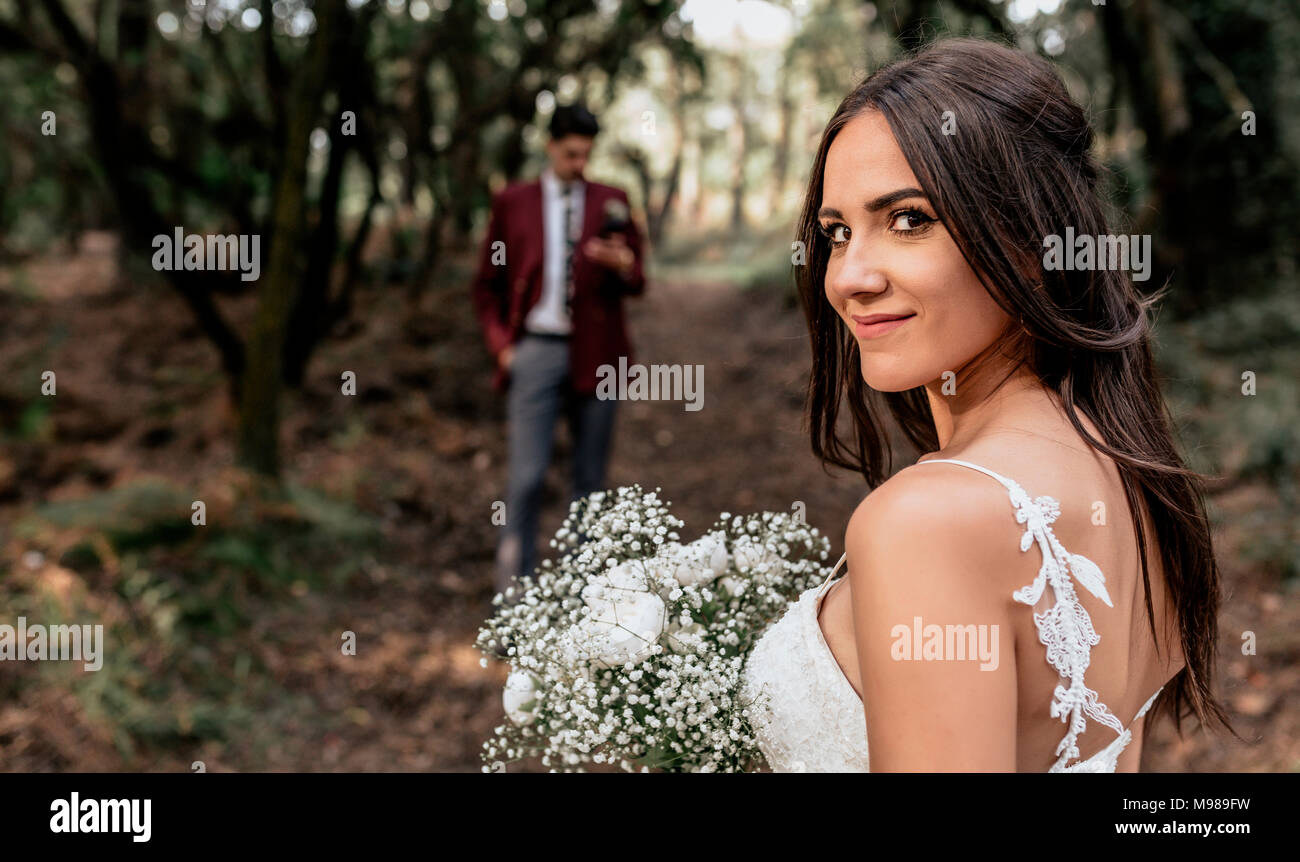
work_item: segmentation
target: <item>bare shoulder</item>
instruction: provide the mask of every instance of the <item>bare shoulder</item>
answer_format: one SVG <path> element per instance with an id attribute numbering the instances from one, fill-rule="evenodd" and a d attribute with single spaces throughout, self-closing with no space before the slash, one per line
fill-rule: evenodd
<path id="1" fill-rule="evenodd" d="M 846 532 L 845 545 L 855 585 L 859 578 L 883 578 L 895 584 L 905 580 L 918 590 L 952 586 L 959 593 L 971 590 L 996 595 L 1009 601 L 1011 593 L 1021 585 L 1018 564 L 1024 565 L 1017 538 L 1023 530 L 1017 526 L 1007 489 L 993 478 L 956 464 L 936 464 L 910 467 L 896 474 L 863 499 L 851 517 Z M 900 571 L 908 572 L 906 580 L 893 575 Z"/>
<path id="2" fill-rule="evenodd" d="M 865 498 L 851 517 L 845 538 L 855 639 L 873 771 L 1014 771 L 1016 762 L 1017 670 L 1014 593 L 1019 550 L 1014 512 L 1006 489 L 992 478 L 954 464 L 912 467 L 892 477 Z"/>

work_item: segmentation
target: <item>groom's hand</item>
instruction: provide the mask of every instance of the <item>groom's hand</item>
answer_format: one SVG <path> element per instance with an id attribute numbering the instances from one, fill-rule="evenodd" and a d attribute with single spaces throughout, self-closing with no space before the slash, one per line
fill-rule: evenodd
<path id="1" fill-rule="evenodd" d="M 583 250 L 587 257 L 606 268 L 614 270 L 625 279 L 630 275 L 635 261 L 635 255 L 623 236 L 617 234 L 610 238 L 590 237 L 583 246 Z"/>
<path id="2" fill-rule="evenodd" d="M 498 367 L 502 370 L 508 370 L 515 349 L 514 345 L 508 345 L 497 354 L 497 361 Z"/>

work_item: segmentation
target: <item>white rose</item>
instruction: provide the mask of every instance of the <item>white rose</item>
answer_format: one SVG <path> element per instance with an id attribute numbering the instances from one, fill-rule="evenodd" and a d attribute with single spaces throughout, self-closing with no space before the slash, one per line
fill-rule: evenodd
<path id="1" fill-rule="evenodd" d="M 780 561 L 779 555 L 772 551 L 764 544 L 745 538 L 738 540 L 734 549 L 734 558 L 737 568 L 743 572 L 755 569 L 762 565 L 776 563 Z"/>
<path id="2" fill-rule="evenodd" d="M 743 579 L 728 576 L 719 581 L 719 585 L 727 591 L 732 596 L 739 596 L 744 593 L 748 585 L 748 581 Z"/>
<path id="3" fill-rule="evenodd" d="M 516 669 L 508 675 L 503 694 L 503 704 L 506 715 L 515 725 L 525 725 L 531 723 L 536 717 L 533 711 L 536 702 L 538 689 L 534 680 L 530 674 Z"/>
<path id="4" fill-rule="evenodd" d="M 618 591 L 622 593 L 612 600 L 597 602 L 600 606 L 575 626 L 571 634 L 588 658 L 612 666 L 641 661 L 650 656 L 654 646 L 664 630 L 666 609 L 663 600 L 654 592 Z"/>
<path id="5" fill-rule="evenodd" d="M 614 567 L 605 572 L 593 576 L 581 592 L 584 603 L 594 612 L 599 613 L 606 611 L 610 606 L 624 600 L 630 593 L 645 592 L 648 588 L 647 581 L 638 564 L 627 562 Z"/>
<path id="6" fill-rule="evenodd" d="M 610 585 L 618 589 L 643 590 L 647 589 L 647 581 L 640 562 L 625 562 L 607 570 L 603 575 L 604 579 L 608 581 Z"/>
<path id="7" fill-rule="evenodd" d="M 693 544 L 699 547 L 702 557 L 712 570 L 714 577 L 720 577 L 726 573 L 730 560 L 723 533 L 713 533 L 700 538 Z"/>
<path id="8" fill-rule="evenodd" d="M 682 586 L 703 584 L 726 573 L 729 562 L 729 556 L 725 543 L 720 534 L 715 533 L 706 535 L 681 548 L 679 556 L 681 561 L 678 565 L 675 577 Z"/>
<path id="9" fill-rule="evenodd" d="M 698 565 L 695 553 L 676 542 L 667 542 L 662 545 L 655 556 L 644 561 L 648 578 L 656 585 L 660 596 L 666 600 L 675 587 L 695 583 L 703 579 L 703 575 L 696 572 Z"/>

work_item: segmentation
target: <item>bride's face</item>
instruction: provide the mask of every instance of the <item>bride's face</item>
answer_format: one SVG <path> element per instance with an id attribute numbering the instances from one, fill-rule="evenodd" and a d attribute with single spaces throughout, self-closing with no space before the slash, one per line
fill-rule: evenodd
<path id="1" fill-rule="evenodd" d="M 901 391 L 942 381 L 945 370 L 957 373 L 998 338 L 1009 319 L 984 289 L 923 192 L 882 113 L 869 110 L 845 124 L 827 152 L 819 223 L 831 246 L 825 279 L 825 295 L 858 342 L 864 381 L 878 391 Z"/>

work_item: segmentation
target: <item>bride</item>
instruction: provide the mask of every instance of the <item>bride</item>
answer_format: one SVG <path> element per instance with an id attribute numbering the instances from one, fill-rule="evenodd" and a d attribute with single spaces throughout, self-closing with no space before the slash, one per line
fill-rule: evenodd
<path id="1" fill-rule="evenodd" d="M 767 697 L 749 713 L 769 765 L 783 771 L 1137 771 L 1144 725 L 1161 715 L 1227 723 L 1211 689 L 1219 583 L 1199 477 L 1179 459 L 1152 365 L 1146 299 L 1124 271 L 1048 268 L 1042 262 L 1047 237 L 1106 235 L 1091 128 L 1050 64 L 994 43 L 954 38 L 871 74 L 845 98 L 823 132 L 798 231 L 808 258 L 796 275 L 814 349 L 808 403 L 813 449 L 823 462 L 859 471 L 873 489 L 848 520 L 844 556 L 821 588 L 807 591 L 759 640 L 747 665 L 743 692 Z M 924 456 L 892 477 L 882 406 Z M 836 425 L 842 401 L 850 414 L 847 438 Z"/>

